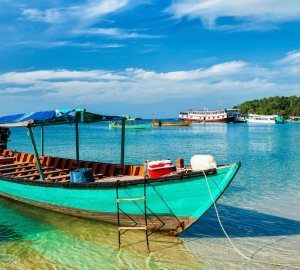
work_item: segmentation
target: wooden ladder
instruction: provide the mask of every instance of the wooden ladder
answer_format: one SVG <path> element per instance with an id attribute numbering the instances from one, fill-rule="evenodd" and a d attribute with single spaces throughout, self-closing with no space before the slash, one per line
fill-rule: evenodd
<path id="1" fill-rule="evenodd" d="M 144 181 L 144 196 L 139 198 L 119 198 L 119 180 L 117 180 L 116 185 L 116 194 L 118 221 L 118 235 L 119 249 L 121 245 L 121 235 L 128 231 L 129 230 L 145 230 L 146 240 L 148 250 L 150 253 L 148 237 L 149 236 L 148 232 L 147 215 L 146 194 L 146 178 Z M 145 226 L 135 226 L 139 224 L 138 223 L 121 209 L 119 204 L 122 202 L 128 202 L 130 201 L 144 201 L 144 212 Z M 133 226 L 125 227 L 124 226 L 120 226 L 120 211 L 124 214 L 135 223 Z"/>

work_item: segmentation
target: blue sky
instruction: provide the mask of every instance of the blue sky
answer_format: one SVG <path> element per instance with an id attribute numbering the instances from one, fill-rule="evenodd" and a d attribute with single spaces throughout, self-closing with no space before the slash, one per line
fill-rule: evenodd
<path id="1" fill-rule="evenodd" d="M 106 114 L 151 118 L 153 113 L 158 117 L 177 117 L 179 112 L 191 109 L 217 109 L 221 105 L 226 109 L 245 101 L 278 95 L 287 96 L 300 94 L 300 6 L 298 0 L 173 0 L 55 0 L 51 1 L 23 0 L 0 0 L 0 115 L 63 108 L 85 108 L 89 111 Z"/>

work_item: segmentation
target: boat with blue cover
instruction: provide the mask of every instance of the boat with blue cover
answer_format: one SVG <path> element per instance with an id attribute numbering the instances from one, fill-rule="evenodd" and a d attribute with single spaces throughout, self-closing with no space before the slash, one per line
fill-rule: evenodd
<path id="1" fill-rule="evenodd" d="M 9 198 L 35 206 L 67 214 L 114 224 L 132 227 L 141 224 L 151 231 L 159 230 L 169 235 L 176 235 L 185 230 L 203 216 L 208 209 L 217 201 L 228 187 L 241 166 L 241 162 L 217 165 L 213 157 L 209 155 L 196 155 L 192 157 L 190 166 L 184 166 L 184 162 L 181 158 L 174 166 L 171 160 L 148 161 L 143 164 L 136 165 L 126 164 L 124 160 L 125 124 L 127 118 L 120 116 L 111 116 L 92 113 L 88 112 L 84 109 L 74 109 L 72 110 L 58 110 L 38 112 L 27 114 L 18 114 L 0 117 L 0 126 L 2 131 L 6 136 L 0 136 L 0 195 Z M 79 124 L 88 124 L 101 121 L 122 121 L 120 164 L 115 163 L 86 161 L 79 158 L 79 145 L 78 134 Z M 42 143 L 44 139 L 43 127 L 47 126 L 64 124 L 73 125 L 76 136 L 76 157 L 69 159 L 63 157 L 49 156 L 44 155 L 43 142 L 39 154 L 32 129 L 40 128 Z M 28 132 L 34 153 L 27 153 L 9 149 L 7 139 L 10 128 L 24 126 L 24 132 Z M 124 202 L 122 206 L 122 212 L 118 215 L 118 204 L 121 198 Z M 146 199 L 147 209 L 143 207 Z M 143 196 L 146 187 L 147 196 Z M 133 198 L 142 198 L 137 201 Z"/>

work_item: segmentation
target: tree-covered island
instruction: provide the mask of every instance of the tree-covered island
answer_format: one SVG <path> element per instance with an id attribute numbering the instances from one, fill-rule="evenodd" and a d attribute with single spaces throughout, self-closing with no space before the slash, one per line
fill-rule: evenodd
<path id="1" fill-rule="evenodd" d="M 256 99 L 251 101 L 247 101 L 238 105 L 234 106 L 235 109 L 240 109 L 240 114 L 245 115 L 248 113 L 264 115 L 278 115 L 283 116 L 286 120 L 291 116 L 300 116 L 300 97 L 294 96 L 289 97 L 279 96 L 272 97 L 260 99 Z"/>

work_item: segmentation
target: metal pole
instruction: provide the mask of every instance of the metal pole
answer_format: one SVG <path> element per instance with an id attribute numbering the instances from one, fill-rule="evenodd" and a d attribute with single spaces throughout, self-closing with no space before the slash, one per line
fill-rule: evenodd
<path id="1" fill-rule="evenodd" d="M 78 162 L 79 158 L 79 134 L 78 127 L 78 123 L 75 123 L 76 135 L 76 159 Z"/>
<path id="2" fill-rule="evenodd" d="M 44 126 L 41 126 L 41 155 L 44 156 Z"/>
<path id="3" fill-rule="evenodd" d="M 28 125 L 27 128 L 28 129 L 31 142 L 33 149 L 34 154 L 36 162 L 40 176 L 40 179 L 44 181 L 45 179 L 42 168 L 39 158 L 39 157 L 36 146 L 34 139 L 33 133 L 30 125 Z"/>
<path id="4" fill-rule="evenodd" d="M 121 165 L 124 165 L 124 160 L 125 152 L 124 154 L 125 144 L 125 123 L 126 119 L 124 117 L 122 120 L 122 128 L 121 143 Z"/>
<path id="5" fill-rule="evenodd" d="M 118 198 L 119 200 L 118 192 L 119 180 L 117 180 L 116 183 L 116 196 L 117 206 L 117 210 L 118 226 L 118 238 L 119 248 L 120 250 L 121 242 L 121 233 L 119 228 L 120 226 L 120 215 L 119 210 L 120 212 L 119 203 Z"/>
<path id="6" fill-rule="evenodd" d="M 145 197 L 144 202 L 144 210 L 145 224 L 146 228 L 145 230 L 146 236 L 146 240 L 148 251 L 150 252 L 149 244 L 148 235 L 148 230 L 147 217 L 147 213 L 146 198 L 146 184 L 147 180 L 145 177 L 144 182 L 144 199 Z"/>

